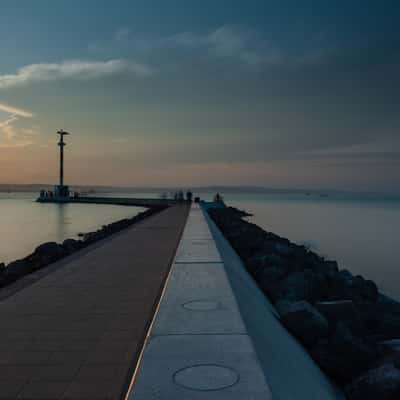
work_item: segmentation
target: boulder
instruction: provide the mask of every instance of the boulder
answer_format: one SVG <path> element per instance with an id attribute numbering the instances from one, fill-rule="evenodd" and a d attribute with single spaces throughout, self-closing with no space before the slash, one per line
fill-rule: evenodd
<path id="1" fill-rule="evenodd" d="M 375 303 L 378 299 L 379 293 L 377 286 L 373 281 L 369 280 L 364 280 L 363 284 L 361 288 L 361 295 L 366 299 L 370 301 Z"/>
<path id="2" fill-rule="evenodd" d="M 350 382 L 368 370 L 378 359 L 380 354 L 377 347 L 364 338 L 359 338 L 355 337 L 348 326 L 344 322 L 339 322 L 336 326 L 334 333 L 328 339 L 319 341 L 311 350 L 311 355 L 320 367 L 337 382 L 346 383 Z"/>
<path id="3" fill-rule="evenodd" d="M 338 272 L 339 276 L 340 280 L 341 278 L 342 283 L 349 287 L 351 287 L 353 284 L 354 277 L 351 272 L 350 272 L 347 270 L 342 270 Z"/>
<path id="4" fill-rule="evenodd" d="M 393 340 L 388 340 L 381 342 L 381 344 L 387 347 L 393 351 L 394 351 L 400 354 L 400 339 L 391 339 Z"/>
<path id="5" fill-rule="evenodd" d="M 28 274 L 32 272 L 33 268 L 31 264 L 25 260 L 18 260 L 13 262 L 9 263 L 4 273 L 7 278 L 11 281 L 15 280 Z"/>
<path id="6" fill-rule="evenodd" d="M 310 252 L 313 256 L 308 256 L 307 263 L 314 272 L 322 274 L 327 278 L 329 279 L 333 279 L 335 275 L 337 275 L 339 270 L 338 265 L 336 261 L 331 261 L 329 260 L 327 261 L 315 254 Z"/>
<path id="7" fill-rule="evenodd" d="M 377 303 L 364 303 L 358 306 L 361 317 L 372 333 L 375 334 L 384 336 L 385 340 L 395 339 L 400 337 L 400 304 L 384 295 L 379 294 Z"/>
<path id="8" fill-rule="evenodd" d="M 265 269 L 273 267 L 276 267 L 285 271 L 286 274 L 287 270 L 287 263 L 279 255 L 271 254 L 264 254 L 256 254 L 247 260 L 245 264 L 248 271 L 254 276 L 255 276 L 256 280 L 259 272 L 262 274 Z"/>
<path id="9" fill-rule="evenodd" d="M 55 261 L 59 259 L 65 255 L 65 251 L 62 246 L 58 244 L 55 242 L 48 242 L 39 246 L 35 249 L 34 254 L 35 256 L 39 256 L 43 260 L 44 264 L 49 263 Z"/>
<path id="10" fill-rule="evenodd" d="M 327 277 L 329 284 L 329 289 L 327 292 L 327 300 L 334 301 L 353 300 L 352 289 L 352 276 L 347 274 L 348 271 L 341 271 L 339 272 L 334 272 L 326 273 L 325 276 Z"/>
<path id="11" fill-rule="evenodd" d="M 289 241 L 280 240 L 279 242 L 275 243 L 273 251 L 283 257 L 288 257 L 294 252 L 294 248 L 291 246 Z"/>
<path id="12" fill-rule="evenodd" d="M 312 305 L 305 301 L 293 302 L 282 301 L 277 303 L 276 307 L 283 323 L 291 333 L 295 335 L 298 339 L 308 347 L 310 347 L 315 344 L 318 340 L 324 337 L 328 334 L 329 330 L 328 322 L 326 320 Z"/>
<path id="13" fill-rule="evenodd" d="M 69 254 L 80 248 L 81 242 L 77 240 L 73 239 L 66 239 L 65 241 L 64 239 L 62 246 Z"/>
<path id="14" fill-rule="evenodd" d="M 264 241 L 264 235 L 260 231 L 252 229 L 248 229 L 242 231 L 240 235 L 230 239 L 233 246 L 240 256 L 245 260 L 249 258 L 255 254 L 262 246 Z"/>
<path id="15" fill-rule="evenodd" d="M 325 274 L 319 272 L 315 272 L 310 269 L 305 269 L 304 271 L 306 282 L 306 298 L 309 302 L 314 303 L 318 301 L 327 300 L 327 294 L 329 290 L 329 281 Z"/>
<path id="16" fill-rule="evenodd" d="M 270 266 L 272 267 L 264 268 L 262 269 L 257 272 L 255 276 L 257 281 L 260 285 L 267 284 L 271 282 L 275 282 L 280 280 L 284 278 L 285 277 L 287 273 L 287 269 L 285 267 L 281 266 Z"/>
<path id="17" fill-rule="evenodd" d="M 370 370 L 350 384 L 345 387 L 345 391 L 346 399 L 351 400 L 396 400 L 400 399 L 400 370 L 392 363 L 388 363 L 378 368 Z"/>
<path id="18" fill-rule="evenodd" d="M 307 296 L 307 283 L 306 278 L 304 272 L 292 272 L 283 280 L 281 284 L 281 288 L 284 298 L 289 301 L 293 302 L 298 301 L 305 300 Z"/>
<path id="19" fill-rule="evenodd" d="M 340 321 L 349 321 L 353 320 L 357 318 L 357 311 L 352 301 L 350 300 L 341 300 L 337 301 L 328 301 L 316 302 L 314 305 L 319 312 L 330 322 L 335 324 Z"/>
<path id="20" fill-rule="evenodd" d="M 354 336 L 368 339 L 375 343 L 379 342 L 381 338 L 374 339 L 374 337 L 366 326 L 353 302 L 350 300 L 344 300 L 342 301 L 328 301 L 316 302 L 314 305 L 323 316 L 329 321 L 331 329 L 334 329 L 337 323 L 344 323 Z"/>

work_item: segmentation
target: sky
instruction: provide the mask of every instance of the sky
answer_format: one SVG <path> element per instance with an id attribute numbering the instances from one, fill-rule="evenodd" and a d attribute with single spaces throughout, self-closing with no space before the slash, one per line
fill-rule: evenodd
<path id="1" fill-rule="evenodd" d="M 398 25 L 400 10 L 396 1 L 263 0 L 259 1 L 215 0 L 129 0 L 43 1 L 1 0 L 0 20 L 0 183 L 56 183 L 58 171 L 57 130 L 63 128 L 72 134 L 67 138 L 65 175 L 67 183 L 126 186 L 160 186 L 251 185 L 280 188 L 327 188 L 361 191 L 398 192 L 400 185 L 400 32 Z"/>

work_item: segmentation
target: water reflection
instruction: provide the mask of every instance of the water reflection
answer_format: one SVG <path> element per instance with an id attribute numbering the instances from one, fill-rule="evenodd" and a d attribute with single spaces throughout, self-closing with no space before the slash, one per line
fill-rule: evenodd
<path id="1" fill-rule="evenodd" d="M 79 232 L 87 232 L 96 230 L 102 226 L 120 219 L 131 217 L 143 210 L 143 208 L 105 205 L 67 204 L 41 204 L 34 201 L 35 195 L 31 193 L 27 194 L 0 194 L 0 262 L 9 262 L 24 257 L 32 252 L 39 244 L 49 241 L 61 242 L 68 238 L 76 238 Z"/>
<path id="2" fill-rule="evenodd" d="M 56 204 L 57 220 L 56 227 L 57 229 L 56 233 L 57 241 L 59 242 L 63 241 L 66 236 L 67 232 L 66 227 L 67 221 L 66 217 L 67 213 L 67 205 L 65 204 Z"/>

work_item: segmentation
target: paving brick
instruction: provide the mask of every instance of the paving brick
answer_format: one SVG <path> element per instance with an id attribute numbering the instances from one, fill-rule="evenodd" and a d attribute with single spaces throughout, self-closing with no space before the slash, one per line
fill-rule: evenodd
<path id="1" fill-rule="evenodd" d="M 33 381 L 27 384 L 18 395 L 18 400 L 43 400 L 52 399 L 50 400 L 61 398 L 61 397 L 69 385 L 69 381 L 63 381 L 59 382 L 42 380 L 43 381 Z"/>
<path id="2" fill-rule="evenodd" d="M 74 254 L 70 261 L 64 260 L 49 267 L 52 271 L 46 274 L 38 270 L 40 280 L 32 276 L 32 283 L 17 291 L 0 292 L 0 319 L 8 323 L 0 325 L 0 336 L 3 340 L 0 346 L 0 400 L 25 399 L 115 399 L 119 397 L 128 384 L 129 375 L 133 370 L 165 279 L 168 273 L 188 212 L 188 206 L 171 207 L 104 241 L 82 251 L 81 256 Z"/>

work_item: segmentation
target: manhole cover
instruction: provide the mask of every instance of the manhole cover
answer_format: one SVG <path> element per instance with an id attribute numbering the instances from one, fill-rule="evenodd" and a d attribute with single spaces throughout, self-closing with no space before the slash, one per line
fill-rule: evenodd
<path id="1" fill-rule="evenodd" d="M 213 391 L 225 389 L 236 384 L 239 380 L 239 374 L 232 369 L 224 366 L 209 364 L 203 364 L 201 365 L 195 365 L 184 368 L 174 373 L 173 378 L 174 382 L 179 385 L 188 389 L 200 391 Z"/>
<path id="2" fill-rule="evenodd" d="M 207 311 L 214 310 L 218 308 L 219 308 L 219 302 L 210 300 L 194 300 L 196 301 L 191 301 L 183 304 L 183 307 L 189 310 L 198 311 Z"/>

